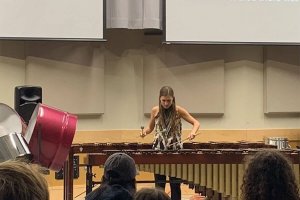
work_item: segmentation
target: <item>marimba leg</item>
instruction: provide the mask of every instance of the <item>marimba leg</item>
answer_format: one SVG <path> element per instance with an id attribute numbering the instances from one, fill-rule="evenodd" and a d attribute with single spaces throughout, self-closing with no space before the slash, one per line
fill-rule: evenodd
<path id="1" fill-rule="evenodd" d="M 86 170 L 87 168 L 86 175 L 86 195 L 88 194 L 92 191 L 93 185 L 93 179 L 92 166 L 90 165 L 85 166 L 87 167 Z"/>
<path id="2" fill-rule="evenodd" d="M 166 182 L 166 177 L 165 175 L 155 174 L 154 175 L 155 183 L 155 187 L 158 188 L 163 188 L 161 189 L 165 190 Z"/>
<path id="3" fill-rule="evenodd" d="M 180 200 L 181 198 L 181 189 L 180 187 L 181 183 L 181 179 L 180 179 L 173 177 L 169 177 L 170 181 L 171 195 L 171 199 L 174 200 Z"/>

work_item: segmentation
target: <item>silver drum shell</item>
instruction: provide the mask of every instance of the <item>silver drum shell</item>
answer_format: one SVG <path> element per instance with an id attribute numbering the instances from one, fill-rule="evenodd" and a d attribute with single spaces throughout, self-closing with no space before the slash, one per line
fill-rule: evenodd
<path id="1" fill-rule="evenodd" d="M 282 137 L 267 137 L 266 139 L 265 137 L 265 142 L 266 144 L 275 145 L 277 146 L 277 149 L 289 149 L 291 148 L 288 142 L 288 138 Z"/>
<path id="2" fill-rule="evenodd" d="M 13 159 L 20 157 L 23 157 L 30 158 L 31 154 L 29 149 L 27 143 L 21 134 L 15 133 L 11 133 L 0 137 L 0 162 L 3 162 L 8 160 Z"/>

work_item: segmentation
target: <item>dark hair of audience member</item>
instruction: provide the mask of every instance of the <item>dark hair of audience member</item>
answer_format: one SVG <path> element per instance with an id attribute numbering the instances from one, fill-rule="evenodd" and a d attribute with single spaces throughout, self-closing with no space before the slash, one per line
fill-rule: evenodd
<path id="1" fill-rule="evenodd" d="M 123 187 L 122 186 L 117 184 L 113 185 L 110 185 L 106 184 L 104 185 L 100 185 L 102 186 L 97 189 L 97 192 L 90 193 L 86 198 L 86 199 L 101 200 L 133 200 L 133 197 L 131 193 Z"/>
<path id="2" fill-rule="evenodd" d="M 132 194 L 135 194 L 136 190 L 136 179 L 133 179 L 129 181 L 124 181 L 119 179 L 118 177 L 119 176 L 113 173 L 115 172 L 112 172 L 109 179 L 106 179 L 104 175 L 102 178 L 102 184 L 101 184 L 102 186 L 109 185 L 116 185 L 116 184 L 121 186 L 125 188 L 127 190 Z"/>
<path id="3" fill-rule="evenodd" d="M 37 165 L 30 164 L 22 160 L 11 160 L 0 163 L 0 199 L 3 200 L 49 200 L 49 194 L 47 182 L 41 173 L 42 168 Z"/>
<path id="4" fill-rule="evenodd" d="M 88 200 L 114 200 L 119 198 L 117 197 L 123 197 L 119 200 L 126 200 L 133 199 L 133 195 L 135 194 L 136 190 L 136 179 L 134 179 L 130 181 L 124 182 L 126 181 L 121 181 L 118 179 L 110 178 L 112 179 L 106 179 L 105 176 L 102 176 L 102 182 L 100 186 L 92 192 L 87 195 L 85 199 Z M 116 194 L 110 194 L 112 190 Z"/>
<path id="5" fill-rule="evenodd" d="M 156 188 L 143 188 L 136 192 L 135 196 L 135 200 L 171 200 L 171 199 L 163 190 Z"/>
<path id="6" fill-rule="evenodd" d="M 248 166 L 245 172 L 243 179 L 243 183 L 241 187 L 242 191 L 242 200 L 299 200 L 299 190 L 296 182 L 295 175 L 293 171 L 292 166 L 288 158 L 283 154 L 276 150 L 265 150 L 258 152 L 252 157 L 248 161 Z"/>

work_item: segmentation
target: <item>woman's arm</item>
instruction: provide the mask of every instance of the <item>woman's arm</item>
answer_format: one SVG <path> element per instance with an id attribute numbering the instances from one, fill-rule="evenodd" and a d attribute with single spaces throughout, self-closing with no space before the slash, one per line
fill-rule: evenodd
<path id="1" fill-rule="evenodd" d="M 190 140 L 194 139 L 198 130 L 200 126 L 200 123 L 192 116 L 190 114 L 187 110 L 179 106 L 177 106 L 178 111 L 181 117 L 186 121 L 193 125 L 193 127 L 188 137 L 189 137 Z"/>
<path id="2" fill-rule="evenodd" d="M 155 118 L 158 112 L 158 108 L 159 110 L 158 106 L 154 106 L 156 107 L 153 107 L 151 111 L 151 115 L 150 120 L 147 127 L 145 128 L 141 134 L 141 137 L 145 137 L 146 135 L 151 133 L 153 131 L 155 124 Z"/>

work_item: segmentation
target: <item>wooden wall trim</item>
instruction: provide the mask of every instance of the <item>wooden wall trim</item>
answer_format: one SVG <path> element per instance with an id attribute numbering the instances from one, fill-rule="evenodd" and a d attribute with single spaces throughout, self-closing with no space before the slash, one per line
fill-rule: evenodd
<path id="1" fill-rule="evenodd" d="M 196 142 L 210 142 L 208 141 L 225 142 L 248 141 L 263 141 L 264 137 L 285 137 L 289 139 L 289 141 L 300 140 L 300 129 L 257 129 L 255 130 L 200 130 L 197 132 L 201 133 L 193 140 Z M 120 142 L 152 142 L 153 138 L 153 134 L 147 135 L 144 139 L 139 137 L 140 130 L 100 130 L 98 131 L 80 131 L 76 132 L 73 143 L 85 143 Z M 183 130 L 183 139 L 188 136 L 189 130 Z"/>

